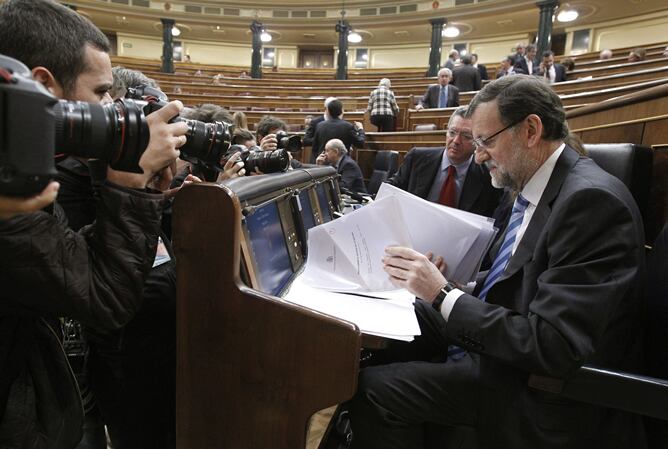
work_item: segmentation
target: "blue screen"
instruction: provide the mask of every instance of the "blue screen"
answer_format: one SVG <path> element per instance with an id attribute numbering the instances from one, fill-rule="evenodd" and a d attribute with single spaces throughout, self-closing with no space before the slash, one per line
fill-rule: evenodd
<path id="1" fill-rule="evenodd" d="M 319 184 L 316 189 L 319 200 L 319 203 L 322 214 L 322 219 L 324 223 L 331 221 L 332 219 L 331 213 L 327 196 L 325 189 L 324 184 Z"/>
<path id="2" fill-rule="evenodd" d="M 251 249 L 257 270 L 256 275 L 262 291 L 277 296 L 293 274 L 290 256 L 287 249 L 286 242 L 281 226 L 277 203 L 271 203 L 257 209 L 254 213 L 246 217 L 246 222 Z"/>
<path id="3" fill-rule="evenodd" d="M 308 191 L 303 190 L 299 194 L 299 199 L 302 209 L 301 214 L 306 231 L 307 230 L 315 226 L 315 220 L 311 203 L 310 198 Z"/>

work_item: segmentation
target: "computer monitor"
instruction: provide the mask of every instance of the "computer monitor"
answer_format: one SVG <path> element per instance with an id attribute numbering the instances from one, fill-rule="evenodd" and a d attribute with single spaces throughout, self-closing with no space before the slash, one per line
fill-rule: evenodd
<path id="1" fill-rule="evenodd" d="M 277 297 L 293 275 L 293 270 L 279 214 L 277 203 L 271 202 L 257 209 L 245 218 L 251 251 L 255 269 L 255 275 L 261 290 Z"/>
<path id="2" fill-rule="evenodd" d="M 332 220 L 332 213 L 330 208 L 328 196 L 323 183 L 317 184 L 316 190 L 319 202 L 322 217 L 323 224 Z"/>
<path id="3" fill-rule="evenodd" d="M 299 194 L 299 200 L 301 207 L 301 216 L 303 221 L 304 227 L 306 231 L 316 225 L 315 219 L 310 197 L 308 190 L 302 190 Z"/>

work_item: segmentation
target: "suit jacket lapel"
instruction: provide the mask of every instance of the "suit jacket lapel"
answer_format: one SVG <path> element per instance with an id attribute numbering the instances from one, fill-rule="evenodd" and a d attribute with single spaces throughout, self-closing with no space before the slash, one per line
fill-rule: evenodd
<path id="1" fill-rule="evenodd" d="M 480 167 L 473 161 L 471 161 L 462 189 L 458 205 L 458 209 L 469 211 L 477 199 L 482 189 L 484 180 L 482 178 L 482 172 Z"/>
<path id="2" fill-rule="evenodd" d="M 509 261 L 506 269 L 498 282 L 500 282 L 516 273 L 531 259 L 538 240 L 545 225 L 550 216 L 552 205 L 560 190 L 563 183 L 569 172 L 579 158 L 578 154 L 567 145 L 563 151 L 556 164 L 551 176 L 529 224 L 515 252 Z"/>
<path id="3" fill-rule="evenodd" d="M 438 148 L 425 154 L 418 172 L 415 194 L 420 197 L 426 199 L 430 191 L 435 178 L 440 167 L 444 148 Z"/>

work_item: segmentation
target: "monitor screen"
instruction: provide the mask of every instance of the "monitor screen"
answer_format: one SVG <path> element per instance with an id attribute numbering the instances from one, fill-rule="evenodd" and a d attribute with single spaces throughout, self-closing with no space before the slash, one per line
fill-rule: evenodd
<path id="1" fill-rule="evenodd" d="M 302 190 L 299 194 L 299 199 L 301 207 L 301 214 L 305 229 L 305 231 L 315 226 L 315 220 L 308 190 Z"/>
<path id="2" fill-rule="evenodd" d="M 320 207 L 322 214 L 322 219 L 324 223 L 331 221 L 332 217 L 328 199 L 324 184 L 320 183 L 322 184 L 318 184 L 316 189 Z"/>
<path id="3" fill-rule="evenodd" d="M 262 291 L 277 296 L 289 280 L 293 273 L 290 256 L 286 244 L 286 240 L 282 230 L 277 204 L 273 202 L 259 208 L 252 214 L 246 217 L 246 224 L 250 242 L 250 246 L 257 271 L 256 276 Z"/>

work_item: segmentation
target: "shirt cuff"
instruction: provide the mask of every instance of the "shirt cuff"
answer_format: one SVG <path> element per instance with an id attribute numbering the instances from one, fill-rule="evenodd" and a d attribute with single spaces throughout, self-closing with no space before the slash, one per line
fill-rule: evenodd
<path id="1" fill-rule="evenodd" d="M 447 321 L 451 312 L 458 298 L 464 294 L 465 292 L 459 289 L 452 289 L 446 296 L 441 306 L 440 311 L 444 319 Z"/>

